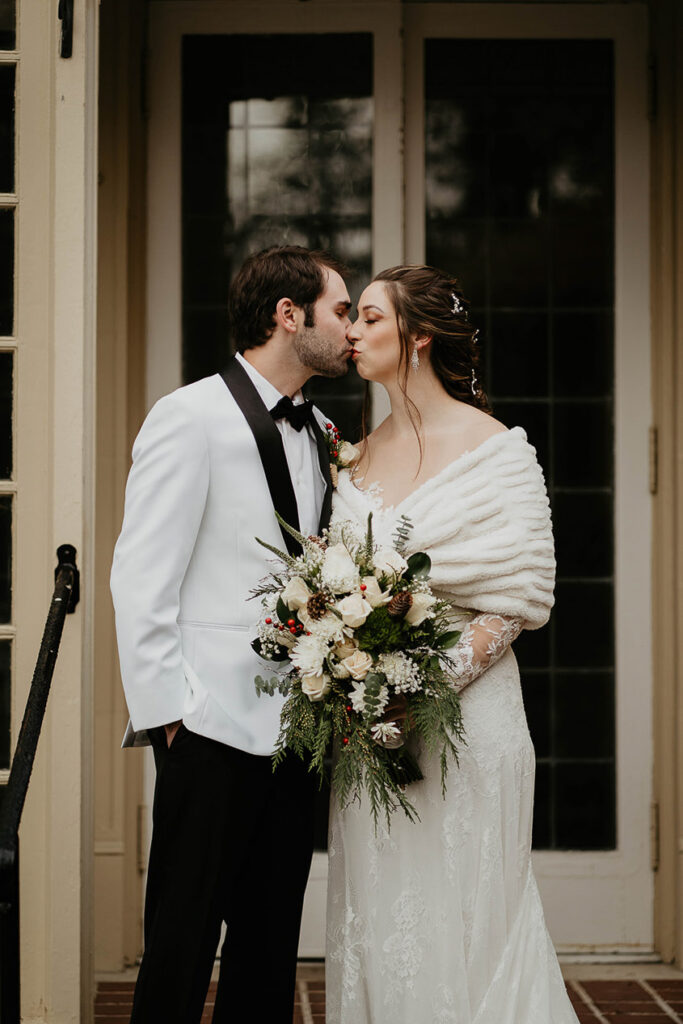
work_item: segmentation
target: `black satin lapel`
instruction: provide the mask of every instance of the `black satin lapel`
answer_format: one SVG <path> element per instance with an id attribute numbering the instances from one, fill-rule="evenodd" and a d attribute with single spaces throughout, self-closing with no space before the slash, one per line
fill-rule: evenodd
<path id="1" fill-rule="evenodd" d="M 326 487 L 319 522 L 319 534 L 329 526 L 331 515 L 333 488 L 330 469 L 330 455 L 321 426 L 314 414 L 311 423 L 316 441 L 320 466 L 326 483 Z"/>
<path id="2" fill-rule="evenodd" d="M 223 379 L 243 414 L 254 436 L 265 473 L 274 509 L 278 512 L 284 521 L 298 530 L 299 524 L 297 504 L 280 432 L 247 373 L 237 359 L 233 358 L 222 375 Z M 287 533 L 282 531 L 287 550 L 292 556 L 301 554 L 301 546 Z"/>

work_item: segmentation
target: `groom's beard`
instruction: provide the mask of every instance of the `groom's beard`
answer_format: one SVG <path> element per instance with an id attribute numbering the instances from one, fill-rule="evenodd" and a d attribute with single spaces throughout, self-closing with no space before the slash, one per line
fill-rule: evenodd
<path id="1" fill-rule="evenodd" d="M 301 363 L 312 370 L 315 374 L 330 378 L 341 377 L 347 373 L 349 366 L 349 360 L 347 354 L 349 346 L 344 344 L 343 348 L 336 348 L 334 343 L 323 335 L 316 326 L 303 328 L 298 332 L 293 341 L 294 348 Z"/>

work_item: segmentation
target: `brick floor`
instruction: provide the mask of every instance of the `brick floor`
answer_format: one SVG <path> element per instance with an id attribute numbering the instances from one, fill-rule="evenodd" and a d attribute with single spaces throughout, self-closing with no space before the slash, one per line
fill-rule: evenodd
<path id="1" fill-rule="evenodd" d="M 683 1024 L 683 978 L 663 978 L 620 980 L 611 976 L 608 980 L 567 980 L 567 990 L 581 1024 L 664 1024 L 673 1020 Z M 293 1024 L 325 1024 L 324 999 L 324 969 L 307 966 L 299 970 Z M 134 981 L 98 982 L 95 1009 L 95 1024 L 128 1024 L 132 1001 Z M 212 982 L 201 1024 L 210 1024 L 216 985 Z M 431 1024 L 426 1021 L 414 1024 Z"/>

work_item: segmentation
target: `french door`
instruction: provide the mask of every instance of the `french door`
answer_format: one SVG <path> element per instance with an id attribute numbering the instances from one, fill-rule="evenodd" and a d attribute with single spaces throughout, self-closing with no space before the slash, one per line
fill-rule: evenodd
<path id="1" fill-rule="evenodd" d="M 148 403 L 177 386 L 220 368 L 229 352 L 225 314 L 228 281 L 247 252 L 282 240 L 330 248 L 349 265 L 352 299 L 373 271 L 404 261 L 436 264 L 460 276 L 481 333 L 487 387 L 500 420 L 524 425 L 544 467 L 553 506 L 558 558 L 557 607 L 550 627 L 517 643 L 527 710 L 538 759 L 533 855 L 550 929 L 560 949 L 648 954 L 652 947 L 652 882 L 649 859 L 651 770 L 650 543 L 647 437 L 649 422 L 647 143 L 645 26 L 636 6 L 470 4 L 162 2 L 151 3 L 147 379 Z M 326 859 L 322 826 L 306 901 L 301 956 L 322 956 L 324 951 Z M 358 420 L 361 388 L 351 377 L 340 388 L 328 381 L 314 397 L 351 434 Z M 387 408 L 382 390 L 373 393 L 373 419 L 379 423 Z"/>

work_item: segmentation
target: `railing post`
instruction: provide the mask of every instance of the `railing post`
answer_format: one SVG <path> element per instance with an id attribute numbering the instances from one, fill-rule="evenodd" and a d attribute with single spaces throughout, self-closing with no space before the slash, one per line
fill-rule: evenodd
<path id="1" fill-rule="evenodd" d="M 19 943 L 19 847 L 17 838 L 14 850 L 2 849 L 0 856 L 0 1024 L 20 1024 L 20 966 Z"/>

